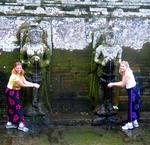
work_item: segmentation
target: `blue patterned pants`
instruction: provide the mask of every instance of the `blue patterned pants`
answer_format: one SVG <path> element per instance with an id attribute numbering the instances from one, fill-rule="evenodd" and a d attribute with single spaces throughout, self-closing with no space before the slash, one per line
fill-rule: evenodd
<path id="1" fill-rule="evenodd" d="M 135 87 L 128 89 L 127 90 L 129 99 L 128 97 L 128 121 L 131 122 L 135 120 L 138 120 L 140 116 L 140 92 L 136 86 Z"/>

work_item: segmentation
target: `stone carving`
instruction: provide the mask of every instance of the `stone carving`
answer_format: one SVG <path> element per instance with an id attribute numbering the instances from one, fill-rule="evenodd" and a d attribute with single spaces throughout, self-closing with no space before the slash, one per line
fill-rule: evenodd
<path id="1" fill-rule="evenodd" d="M 104 43 L 106 44 L 101 45 L 96 48 L 96 51 L 94 59 L 95 63 L 98 64 L 101 70 L 101 71 L 98 75 L 97 73 L 98 80 L 100 85 L 102 98 L 100 108 L 98 108 L 97 112 L 99 115 L 108 113 L 112 113 L 111 112 L 113 108 L 112 97 L 113 99 L 113 92 L 112 88 L 108 88 L 107 85 L 109 82 L 113 82 L 115 79 L 115 67 L 121 62 L 122 52 L 122 48 L 119 46 L 114 44 L 114 35 L 112 31 L 108 32 L 106 32 L 105 37 L 104 36 L 106 42 Z"/>
<path id="2" fill-rule="evenodd" d="M 26 76 L 28 80 L 32 80 L 33 82 L 41 84 L 43 80 L 42 79 L 44 75 L 46 75 L 45 69 L 49 66 L 50 62 L 51 54 L 51 48 L 48 47 L 46 39 L 47 37 L 46 32 L 41 28 L 39 23 L 35 21 L 32 21 L 28 24 L 24 24 L 20 31 L 20 45 L 21 43 L 20 56 L 21 62 L 25 65 L 28 71 Z M 32 103 L 29 108 L 28 111 L 28 115 L 45 115 L 46 111 L 42 101 L 42 97 L 40 91 L 40 90 L 35 88 L 34 90 L 33 88 L 33 96 Z M 41 86 L 40 89 L 42 89 Z M 50 102 L 45 102 L 48 103 Z"/>
<path id="3" fill-rule="evenodd" d="M 49 60 L 51 53 L 50 55 L 50 50 L 47 45 L 46 42 L 46 40 L 44 40 L 44 32 L 36 22 L 29 23 L 28 30 L 22 30 L 21 35 L 21 47 L 20 51 L 21 55 L 21 59 L 22 63 L 24 63 L 30 66 L 35 62 L 33 61 L 38 61 L 40 63 L 40 67 L 43 67 L 41 68 L 48 66 L 50 63 L 50 58 Z"/>

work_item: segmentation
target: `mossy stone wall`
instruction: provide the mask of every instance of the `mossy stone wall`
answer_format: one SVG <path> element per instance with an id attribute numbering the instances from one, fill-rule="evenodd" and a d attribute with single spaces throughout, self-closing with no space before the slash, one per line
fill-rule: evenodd
<path id="1" fill-rule="evenodd" d="M 65 111 L 74 111 L 72 112 L 87 110 L 90 108 L 88 101 L 89 80 L 90 65 L 91 59 L 91 51 L 90 49 L 86 49 L 84 50 L 76 50 L 72 51 L 62 50 L 54 50 L 53 53 L 51 71 L 51 78 L 52 82 L 50 91 L 51 90 L 50 94 L 53 99 L 52 103 L 53 105 L 54 110 Z"/>
<path id="2" fill-rule="evenodd" d="M 22 23 L 29 21 L 34 18 L 35 19 L 43 20 L 46 26 L 45 28 L 49 33 L 48 39 L 52 45 L 53 52 L 51 66 L 47 73 L 50 75 L 50 81 L 47 85 L 48 89 L 49 100 L 52 105 L 52 110 L 65 112 L 88 111 L 92 109 L 93 101 L 90 94 L 91 74 L 92 76 L 91 68 L 93 61 L 93 49 L 91 44 L 93 40 L 92 40 L 91 36 L 94 32 L 95 40 L 98 39 L 97 32 L 101 33 L 109 25 L 115 26 L 116 42 L 122 46 L 130 46 L 131 48 L 123 47 L 123 59 L 128 60 L 136 75 L 142 89 L 142 107 L 144 110 L 148 110 L 150 92 L 148 87 L 150 83 L 149 78 L 150 78 L 149 70 L 150 66 L 149 61 L 149 51 L 150 44 L 148 43 L 141 48 L 144 42 L 149 42 L 149 33 L 148 35 L 149 27 L 149 4 L 144 0 L 138 1 L 132 0 L 131 4 L 129 0 L 112 2 L 112 1 L 78 1 L 68 1 L 62 0 L 58 2 L 51 0 L 52 1 L 44 0 L 36 0 L 34 3 L 29 0 L 20 1 L 18 0 L 7 0 L 7 2 L 3 0 L 0 4 L 0 21 L 1 27 L 0 31 L 1 35 L 0 62 L 0 72 L 5 74 L 5 78 L 7 83 L 13 63 L 20 60 L 20 46 L 16 45 L 16 34 Z M 120 109 L 127 109 L 127 95 L 125 89 L 121 89 L 120 92 Z M 95 88 L 95 95 L 99 95 L 97 93 L 98 88 Z M 2 50 L 11 51 L 6 53 Z M 5 87 L 5 83 L 0 89 Z"/>
<path id="3" fill-rule="evenodd" d="M 54 49 L 53 53 L 51 65 L 51 70 L 49 70 L 50 78 L 50 84 L 46 84 L 49 86 L 49 95 L 51 102 L 53 111 L 71 112 L 86 111 L 90 111 L 92 106 L 91 98 L 89 98 L 90 77 L 91 63 L 92 54 L 91 47 L 83 50 L 73 50 L 73 51 Z M 150 52 L 150 46 L 149 42 L 142 47 L 144 48 L 139 51 L 128 48 L 124 48 L 123 55 L 123 59 L 129 61 L 130 65 L 133 70 L 140 87 L 141 91 L 142 110 L 149 110 L 149 106 L 150 98 L 149 100 L 150 92 L 149 86 L 150 82 L 149 76 L 150 64 L 149 62 L 150 60 L 149 56 Z M 1 74 L 5 73 L 5 83 L 2 85 L 6 85 L 12 67 L 14 63 L 19 60 L 19 52 L 20 51 L 16 50 L 12 52 L 1 52 L 0 63 L 0 70 Z M 127 109 L 127 94 L 125 89 L 120 89 L 120 109 Z M 1 86 L 1 90 L 5 90 Z M 1 98 L 5 100 L 3 95 Z"/>
<path id="4" fill-rule="evenodd" d="M 144 43 L 143 49 L 142 49 L 139 51 L 128 48 L 124 48 L 123 57 L 123 59 L 129 61 L 130 65 L 130 66 L 133 70 L 135 77 L 141 91 L 141 107 L 142 111 L 144 111 L 149 110 L 150 94 L 150 87 L 149 89 L 150 83 L 150 56 L 149 58 L 150 50 L 150 43 L 146 43 L 145 45 Z M 121 97 L 120 98 L 120 106 L 122 110 L 127 109 L 127 91 L 126 93 L 125 89 L 122 89 L 120 93 Z"/>

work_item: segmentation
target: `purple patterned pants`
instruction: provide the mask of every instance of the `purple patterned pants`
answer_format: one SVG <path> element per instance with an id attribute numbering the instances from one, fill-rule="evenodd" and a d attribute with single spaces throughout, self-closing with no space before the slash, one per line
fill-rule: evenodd
<path id="1" fill-rule="evenodd" d="M 20 122 L 25 123 L 23 112 L 22 106 L 20 100 L 20 92 L 19 90 L 15 90 L 7 88 L 6 88 L 5 92 L 7 97 L 7 102 L 6 106 L 8 115 L 8 121 L 12 122 L 14 124 L 19 124 Z"/>
<path id="2" fill-rule="evenodd" d="M 128 121 L 131 122 L 135 120 L 138 120 L 139 119 L 140 111 L 140 95 L 139 91 L 136 86 L 135 87 L 128 89 L 127 90 L 129 99 L 128 97 Z"/>

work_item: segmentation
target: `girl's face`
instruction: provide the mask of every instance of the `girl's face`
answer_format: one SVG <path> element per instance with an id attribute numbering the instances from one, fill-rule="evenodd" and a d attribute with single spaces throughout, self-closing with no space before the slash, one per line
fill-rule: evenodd
<path id="1" fill-rule="evenodd" d="M 20 74 L 21 73 L 23 69 L 22 70 L 22 65 L 18 65 L 15 67 L 15 71 Z"/>
<path id="2" fill-rule="evenodd" d="M 122 74 L 126 71 L 127 67 L 125 64 L 120 64 L 119 72 Z"/>

